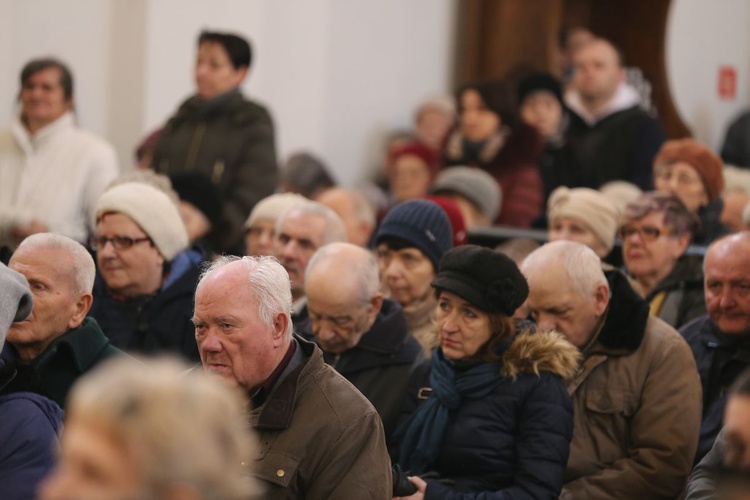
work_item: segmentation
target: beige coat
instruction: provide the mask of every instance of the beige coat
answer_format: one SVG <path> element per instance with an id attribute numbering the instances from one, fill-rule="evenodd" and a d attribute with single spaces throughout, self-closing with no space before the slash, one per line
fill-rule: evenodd
<path id="1" fill-rule="evenodd" d="M 616 281 L 607 318 L 594 344 L 585 350 L 581 371 L 568 387 L 573 398 L 575 419 L 574 430 L 562 499 L 661 499 L 674 498 L 680 494 L 690 473 L 698 440 L 701 415 L 701 387 L 694 359 L 688 345 L 676 331 L 660 319 L 648 317 L 648 305 L 628 288 L 625 292 L 620 277 Z"/>

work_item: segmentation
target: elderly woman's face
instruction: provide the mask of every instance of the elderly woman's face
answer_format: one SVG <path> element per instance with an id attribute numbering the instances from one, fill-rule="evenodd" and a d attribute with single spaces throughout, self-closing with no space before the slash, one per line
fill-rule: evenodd
<path id="1" fill-rule="evenodd" d="M 693 166 L 686 162 L 676 162 L 671 164 L 659 165 L 654 168 L 654 175 L 655 189 L 660 192 L 669 193 L 675 193 L 692 213 L 697 213 L 700 208 L 708 203 L 709 199 L 701 177 L 699 173 Z"/>
<path id="2" fill-rule="evenodd" d="M 550 225 L 548 233 L 548 238 L 550 242 L 560 240 L 577 242 L 587 246 L 593 250 L 600 258 L 604 258 L 608 253 L 607 249 L 587 226 L 577 218 L 562 216 L 555 219 Z"/>
<path id="3" fill-rule="evenodd" d="M 666 277 L 674 267 L 677 260 L 684 252 L 689 242 L 689 237 L 679 237 L 672 234 L 670 228 L 664 225 L 664 212 L 650 212 L 643 218 L 623 224 L 621 231 L 623 242 L 623 256 L 627 269 L 639 281 L 653 281 L 653 279 Z"/>
<path id="4" fill-rule="evenodd" d="M 81 421 L 80 417 L 69 419 L 61 438 L 61 452 L 56 469 L 45 481 L 40 490 L 40 499 L 45 500 L 57 500 L 75 498 L 81 500 L 100 500 L 132 498 L 142 498 L 144 494 L 144 478 L 137 466 L 136 461 L 109 433 L 92 421 Z"/>
<path id="5" fill-rule="evenodd" d="M 463 359 L 473 356 L 491 338 L 491 329 L 489 315 L 453 293 L 446 291 L 442 291 L 438 299 L 437 310 L 437 325 L 440 344 L 445 357 L 456 360 Z"/>
<path id="6" fill-rule="evenodd" d="M 488 108 L 480 95 L 476 90 L 468 89 L 461 94 L 460 99 L 460 124 L 462 133 L 468 140 L 477 142 L 486 140 L 500 128 L 500 117 L 493 111 Z"/>
<path id="7" fill-rule="evenodd" d="M 99 244 L 97 250 L 97 263 L 100 271 L 109 288 L 116 293 L 127 296 L 147 294 L 155 292 L 161 285 L 164 259 L 150 240 L 146 239 L 147 235 L 134 221 L 124 214 L 116 213 L 110 213 L 102 216 L 96 224 L 95 238 L 109 238 L 124 237 L 133 240 L 133 244 L 126 248 L 116 249 L 112 241 L 108 241 L 103 245 Z"/>
<path id="8" fill-rule="evenodd" d="M 417 248 L 411 247 L 395 250 L 390 248 L 385 244 L 381 243 L 377 249 L 377 256 L 381 277 L 384 287 L 392 298 L 398 302 L 404 307 L 408 306 L 424 299 L 431 291 L 430 283 L 435 277 L 435 272 L 432 263 L 428 257 Z"/>

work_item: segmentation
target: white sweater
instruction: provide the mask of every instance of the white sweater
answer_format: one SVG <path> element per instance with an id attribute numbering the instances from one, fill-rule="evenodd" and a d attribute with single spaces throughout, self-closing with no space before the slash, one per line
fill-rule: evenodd
<path id="1" fill-rule="evenodd" d="M 54 122 L 41 129 L 32 137 L 17 117 L 9 128 L 0 131 L 0 244 L 12 245 L 9 232 L 15 227 L 29 224 L 34 218 L 47 225 L 49 231 L 67 236 L 85 243 L 93 218 L 96 201 L 106 187 L 119 173 L 116 155 L 112 146 L 102 139 L 82 130 L 75 125 L 72 113 L 68 112 Z"/>

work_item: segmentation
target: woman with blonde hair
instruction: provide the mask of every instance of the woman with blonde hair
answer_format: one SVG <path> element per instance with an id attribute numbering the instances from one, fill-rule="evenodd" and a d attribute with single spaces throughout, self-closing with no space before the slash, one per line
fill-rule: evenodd
<path id="1" fill-rule="evenodd" d="M 143 363 L 121 358 L 103 364 L 76 383 L 68 402 L 65 429 L 62 435 L 60 459 L 56 469 L 40 489 L 40 498 L 47 500 L 74 498 L 78 499 L 143 498 L 169 500 L 230 499 L 253 498 L 256 488 L 245 468 L 254 450 L 243 410 L 243 401 L 239 394 L 198 370 L 186 372 L 187 366 L 173 359 L 150 360 Z"/>

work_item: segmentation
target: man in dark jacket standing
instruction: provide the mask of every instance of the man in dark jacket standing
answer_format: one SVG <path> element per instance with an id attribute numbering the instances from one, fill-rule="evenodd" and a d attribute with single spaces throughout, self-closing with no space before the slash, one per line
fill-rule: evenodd
<path id="1" fill-rule="evenodd" d="M 79 243 L 65 236 L 40 232 L 25 239 L 10 259 L 9 267 L 25 276 L 29 283 L 35 301 L 31 314 L 25 321 L 13 324 L 9 330 L 3 357 L 8 369 L 15 369 L 15 375 L 2 390 L 3 394 L 22 391 L 34 392 L 50 398 L 63 408 L 70 388 L 78 378 L 106 358 L 123 353 L 111 345 L 94 319 L 86 317 L 93 300 L 92 292 L 96 266 L 88 251 Z"/>
<path id="2" fill-rule="evenodd" d="M 375 407 L 382 418 L 387 440 L 395 429 L 406 393 L 408 380 L 424 360 L 423 351 L 418 341 L 410 335 L 403 311 L 397 302 L 384 298 L 379 289 L 379 273 L 377 261 L 371 252 L 350 243 L 333 243 L 320 248 L 308 263 L 305 282 L 309 318 L 304 335 L 317 343 L 324 353 L 324 360 L 354 385 Z M 336 276 L 347 276 L 347 281 L 338 280 Z"/>
<path id="3" fill-rule="evenodd" d="M 721 429 L 728 388 L 742 371 L 750 365 L 750 256 L 750 232 L 742 232 L 722 238 L 711 245 L 704 260 L 704 289 L 706 306 L 708 313 L 685 325 L 680 331 L 690 346 L 695 357 L 703 389 L 703 409 L 700 439 L 696 459 L 696 463 L 710 450 L 717 435 Z"/>
<path id="4" fill-rule="evenodd" d="M 273 124 L 269 113 L 262 105 L 244 98 L 239 87 L 248 74 L 252 57 L 251 45 L 243 38 L 234 34 L 203 32 L 199 35 L 197 60 L 195 68 L 196 94 L 184 102 L 162 130 L 153 154 L 152 167 L 158 172 L 173 175 L 190 171 L 200 172 L 209 177 L 218 190 L 224 205 L 222 227 L 216 233 L 225 235 L 218 250 L 233 250 L 241 246 L 243 224 L 256 202 L 274 192 L 277 181 L 277 165 Z"/>
<path id="5" fill-rule="evenodd" d="M 266 499 L 391 499 L 391 470 L 381 421 L 375 409 L 354 387 L 325 362 L 318 346 L 293 335 L 290 314 L 292 300 L 288 274 L 273 257 L 220 257 L 203 275 L 196 290 L 194 319 L 196 336 L 204 369 L 247 392 L 252 404 L 248 412 L 249 423 L 259 435 L 260 451 L 250 465 L 250 473 L 266 485 Z"/>
<path id="6" fill-rule="evenodd" d="M 600 260 L 591 249 L 581 244 L 567 241 L 556 241 L 539 248 L 528 256 L 522 266 L 530 291 L 527 304 L 540 329 L 560 331 L 584 354 L 579 372 L 568 384 L 574 407 L 574 431 L 561 499 L 595 498 L 599 500 L 634 498 L 673 498 L 679 495 L 690 472 L 697 443 L 700 420 L 700 389 L 695 365 L 687 345 L 674 329 L 658 318 L 650 317 L 648 304 L 632 290 L 625 276 L 618 271 L 602 272 Z"/>

